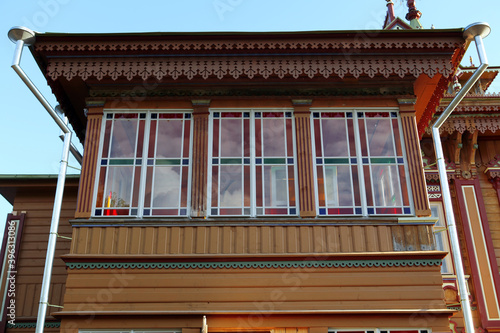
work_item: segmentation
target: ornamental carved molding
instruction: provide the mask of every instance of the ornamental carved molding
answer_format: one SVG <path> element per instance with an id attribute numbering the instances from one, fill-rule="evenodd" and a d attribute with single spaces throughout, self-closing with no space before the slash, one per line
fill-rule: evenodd
<path id="1" fill-rule="evenodd" d="M 460 105 L 455 108 L 454 112 L 456 113 L 463 112 L 499 112 L 500 110 L 500 105 Z M 444 112 L 447 106 L 446 104 L 446 106 L 442 106 L 438 107 L 437 111 L 440 112 Z"/>
<path id="2" fill-rule="evenodd" d="M 500 185 L 500 155 L 497 154 L 494 158 L 485 165 L 486 167 L 485 171 L 484 171 L 487 176 L 494 185 L 495 186 Z M 496 187 L 496 188 L 500 188 L 500 187 Z"/>
<path id="3" fill-rule="evenodd" d="M 452 72 L 452 65 L 448 58 L 439 58 L 430 56 L 414 58 L 400 56 L 387 58 L 368 56 L 332 56 L 311 55 L 307 56 L 255 56 L 233 57 L 229 56 L 213 57 L 175 57 L 129 58 L 61 58 L 51 59 L 47 67 L 47 76 L 54 81 L 62 77 L 69 81 L 76 77 L 80 78 L 85 81 L 90 78 L 100 80 L 107 78 L 114 80 L 123 79 L 130 81 L 137 77 L 143 80 L 154 78 L 158 80 L 169 79 L 176 80 L 180 78 L 191 80 L 196 77 L 204 79 L 213 78 L 221 79 L 228 78 L 236 79 L 243 77 L 250 79 L 257 77 L 266 79 L 272 77 L 282 78 L 289 77 L 296 79 L 300 77 L 307 77 L 311 79 L 318 76 L 326 78 L 351 76 L 356 78 L 365 75 L 371 78 L 377 75 L 381 75 L 386 78 L 392 75 L 396 75 L 402 78 L 408 75 L 418 76 L 426 73 L 430 78 L 439 73 L 448 78 Z"/>
<path id="4" fill-rule="evenodd" d="M 88 41 L 66 42 L 62 41 L 52 42 L 37 42 L 35 49 L 38 52 L 145 52 L 151 53 L 164 52 L 197 52 L 220 51 L 273 51 L 280 52 L 288 50 L 304 51 L 311 50 L 321 51 L 336 50 L 344 50 L 348 53 L 352 49 L 366 50 L 403 49 L 455 49 L 463 47 L 463 42 L 444 40 L 414 40 L 410 42 L 402 40 L 397 41 L 393 38 L 383 38 L 360 32 L 349 38 L 330 38 L 320 37 L 322 40 L 315 40 L 311 37 L 305 38 L 294 37 L 293 39 L 282 38 L 275 40 L 269 38 L 260 40 L 256 39 L 244 40 L 244 36 L 240 36 L 238 41 L 232 40 L 226 36 L 219 39 L 215 38 L 208 40 L 172 40 L 176 36 L 170 36 L 169 40 L 158 40 L 157 36 L 152 40 L 144 40 L 144 36 L 141 40 L 113 41 Z"/>
<path id="5" fill-rule="evenodd" d="M 462 134 L 467 131 L 473 134 L 476 130 L 481 133 L 485 133 L 486 131 L 490 131 L 493 133 L 500 129 L 500 121 L 498 118 L 490 117 L 457 117 L 451 118 L 451 117 L 440 127 L 440 133 L 447 132 L 449 135 L 456 131 Z M 430 126 L 426 129 L 427 134 L 432 134 L 432 129 Z"/>

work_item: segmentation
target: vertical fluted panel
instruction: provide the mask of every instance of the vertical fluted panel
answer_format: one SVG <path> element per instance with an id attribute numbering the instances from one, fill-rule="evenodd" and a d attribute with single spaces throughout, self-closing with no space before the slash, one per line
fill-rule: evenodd
<path id="1" fill-rule="evenodd" d="M 155 226 L 78 227 L 73 229 L 73 237 L 71 254 L 110 254 L 125 255 L 131 254 L 150 255 L 167 255 L 188 254 L 192 255 L 217 254 L 279 254 L 324 253 L 373 252 L 433 250 L 433 244 L 428 242 L 431 228 L 425 225 L 417 226 L 351 226 L 347 225 L 337 226 L 291 226 L 167 226 L 163 227 Z"/>
<path id="2" fill-rule="evenodd" d="M 77 207 L 75 215 L 76 218 L 89 218 L 91 215 L 92 203 L 96 172 L 101 128 L 102 118 L 102 108 L 99 108 L 98 110 L 88 116 L 85 143 L 85 150 L 83 158 L 80 180 Z"/>
<path id="3" fill-rule="evenodd" d="M 297 158 L 298 180 L 299 189 L 300 211 L 300 217 L 312 217 L 316 216 L 313 169 L 312 157 L 311 138 L 310 115 L 309 113 L 300 113 L 295 115 L 297 150 Z"/>
<path id="4" fill-rule="evenodd" d="M 427 194 L 425 179 L 419 142 L 415 115 L 412 113 L 401 113 L 402 127 L 407 155 L 408 167 L 416 215 L 419 216 L 430 216 L 430 209 Z"/>
<path id="5" fill-rule="evenodd" d="M 192 201 L 191 205 L 192 209 L 191 215 L 194 217 L 202 217 L 206 215 L 207 201 L 207 171 L 208 149 L 208 113 L 193 113 L 193 141 L 192 190 Z"/>

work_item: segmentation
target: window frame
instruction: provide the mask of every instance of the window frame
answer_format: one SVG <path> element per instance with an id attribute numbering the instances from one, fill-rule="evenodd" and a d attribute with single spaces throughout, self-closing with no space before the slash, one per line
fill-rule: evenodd
<path id="1" fill-rule="evenodd" d="M 298 183 L 297 156 L 296 126 L 293 108 L 210 108 L 209 113 L 208 136 L 208 144 L 207 183 L 207 209 L 206 216 L 212 218 L 225 218 L 238 217 L 249 218 L 284 217 L 298 217 L 300 214 L 299 189 Z M 245 214 L 245 206 L 242 207 L 243 214 L 239 215 L 228 215 L 212 214 L 213 209 L 220 209 L 220 206 L 212 207 L 212 180 L 213 166 L 218 164 L 213 164 L 213 159 L 222 157 L 213 157 L 213 143 L 214 139 L 213 135 L 214 127 L 214 113 L 229 112 L 232 111 L 240 113 L 249 112 L 249 117 L 250 123 L 249 128 L 250 160 L 250 209 L 249 214 Z M 291 125 L 293 160 L 292 167 L 293 167 L 295 206 L 289 206 L 290 190 L 288 186 L 287 196 L 288 202 L 286 206 L 287 214 L 265 214 L 265 210 L 274 208 L 265 206 L 265 192 L 262 193 L 263 199 L 262 214 L 258 214 L 256 197 L 257 189 L 257 171 L 255 141 L 256 137 L 255 128 L 255 113 L 278 112 L 285 114 L 284 119 L 290 118 Z M 264 170 L 264 151 L 261 152 L 262 162 L 260 164 Z M 268 166 L 272 168 L 280 167 L 282 164 L 269 164 Z M 288 162 L 282 165 L 286 168 L 290 166 L 287 155 L 285 158 Z M 264 182 L 264 171 L 262 171 L 262 185 Z M 263 136 L 263 128 L 261 123 L 261 136 Z M 260 143 L 264 148 L 264 142 Z M 289 118 L 285 115 L 289 113 Z M 271 183 L 271 187 L 276 185 Z M 286 124 L 284 129 L 286 133 Z M 218 141 L 220 145 L 220 136 Z M 285 141 L 285 150 L 287 149 Z M 244 158 L 242 151 L 242 160 Z M 291 213 L 293 209 L 295 213 Z M 264 120 L 264 117 L 259 118 Z"/>
<path id="2" fill-rule="evenodd" d="M 443 259 L 443 263 L 446 263 L 446 267 L 450 267 L 447 271 L 443 271 L 444 265 L 441 266 L 441 275 L 451 276 L 455 275 L 455 269 L 452 254 L 451 244 L 447 230 L 448 228 L 445 211 L 444 210 L 443 202 L 440 200 L 434 200 L 429 202 L 430 206 L 431 212 L 432 215 L 432 207 L 437 207 L 438 216 L 431 216 L 439 219 L 433 226 L 433 235 L 437 250 L 442 251 L 448 252 L 446 256 Z M 438 244 L 437 237 L 441 236 L 441 244 L 443 244 L 443 249 L 438 249 Z"/>
<path id="3" fill-rule="evenodd" d="M 91 216 L 93 218 L 123 218 L 127 219 L 132 218 L 183 218 L 190 217 L 191 212 L 192 176 L 193 169 L 192 166 L 194 129 L 193 122 L 193 109 L 116 109 L 104 109 L 101 125 L 100 135 L 93 194 Z M 146 113 L 143 135 L 142 146 L 142 155 L 140 164 L 134 164 L 133 167 L 140 167 L 140 172 L 137 214 L 132 214 L 132 208 L 128 207 L 129 211 L 129 215 L 105 215 L 103 208 L 100 215 L 96 214 L 97 210 L 105 207 L 97 207 L 97 202 L 99 190 L 104 146 L 106 127 L 107 115 L 112 114 L 114 120 L 114 114 L 139 114 Z M 158 132 L 155 136 L 155 141 L 152 145 L 155 150 L 153 157 L 149 158 L 151 122 L 153 120 L 158 120 L 161 118 L 152 119 L 151 114 L 174 114 L 178 112 L 189 117 L 183 116 L 182 121 L 189 120 L 189 140 L 187 174 L 186 214 L 168 215 L 145 215 L 145 209 L 154 210 L 153 199 L 151 197 L 151 207 L 146 208 L 145 200 L 146 192 L 148 167 L 153 167 L 153 171 L 151 187 L 151 196 L 153 196 L 154 186 L 154 178 L 156 164 L 148 164 L 148 160 L 157 160 L 156 152 L 158 139 Z M 180 175 L 179 183 L 179 202 L 181 201 L 182 191 L 182 175 Z M 104 192 L 108 185 L 107 178 L 104 181 L 103 190 Z M 113 135 L 113 128 L 110 133 L 109 150 L 111 147 L 111 138 Z M 184 157 L 180 156 L 180 167 L 186 166 L 182 162 Z M 185 125 L 183 122 L 182 136 L 184 141 L 184 135 Z M 137 144 L 140 140 L 137 132 L 136 143 L 136 151 L 137 149 Z M 179 213 L 184 208 L 179 205 L 177 208 Z M 110 165 L 106 165 L 107 171 Z M 133 159 L 136 160 L 135 154 Z"/>
<path id="4" fill-rule="evenodd" d="M 380 217 L 387 216 L 391 217 L 408 216 L 415 216 L 415 211 L 413 195 L 411 188 L 407 154 L 400 113 L 398 108 L 346 108 L 319 107 L 315 108 L 310 108 L 310 121 L 312 160 L 314 180 L 314 190 L 316 210 L 316 216 L 322 218 L 349 217 Z M 372 166 L 377 164 L 370 161 L 367 165 L 362 162 L 363 158 L 359 125 L 358 112 L 382 112 L 391 114 L 396 113 L 397 117 L 388 119 L 397 119 L 399 136 L 399 143 L 403 160 L 403 163 L 399 163 L 395 155 L 396 163 L 386 164 L 388 167 L 402 165 L 404 168 L 404 178 L 399 177 L 401 199 L 403 202 L 403 186 L 405 187 L 408 200 L 408 207 L 401 203 L 402 214 L 376 214 L 376 208 L 381 206 L 377 206 L 374 194 L 374 179 L 372 175 Z M 320 207 L 318 176 L 318 165 L 322 166 L 324 170 L 329 165 L 324 162 L 317 164 L 316 136 L 314 120 L 319 119 L 314 116 L 315 112 L 320 114 L 319 120 L 323 119 L 321 113 L 336 113 L 338 112 L 345 113 L 352 112 L 353 130 L 353 134 L 354 142 L 350 142 L 349 130 L 346 125 L 346 136 L 348 144 L 348 157 L 341 157 L 349 160 L 347 165 L 351 176 L 352 202 L 353 214 L 328 214 L 329 208 L 325 198 L 325 208 Z M 370 188 L 373 204 L 374 214 L 368 213 L 367 195 L 367 188 L 364 177 L 364 166 L 368 166 L 370 170 Z M 361 213 L 359 213 L 359 209 L 355 202 L 355 197 L 354 178 L 352 168 L 355 164 L 357 167 L 357 180 L 360 196 L 360 203 Z M 331 157 L 324 156 L 323 137 L 323 128 L 320 123 L 321 129 L 320 137 L 319 139 L 322 145 L 322 161 Z M 392 128 L 392 135 L 393 147 L 396 148 L 395 135 Z M 351 145 L 355 147 L 355 156 L 350 155 Z M 370 147 L 366 144 L 366 149 L 370 155 Z M 323 170 L 324 176 L 323 183 L 326 183 L 325 171 Z M 325 209 L 325 214 L 320 213 L 322 209 Z M 325 195 L 327 190 L 323 184 Z M 355 157 L 357 163 L 352 163 Z M 402 179 L 406 182 L 403 184 Z"/>

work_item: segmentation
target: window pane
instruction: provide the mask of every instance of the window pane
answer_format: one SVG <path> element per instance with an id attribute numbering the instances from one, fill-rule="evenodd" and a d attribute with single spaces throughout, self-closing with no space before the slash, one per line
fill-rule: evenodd
<path id="1" fill-rule="evenodd" d="M 114 121 L 113 127 L 113 131 L 111 139 L 110 157 L 135 157 L 135 152 L 137 133 L 137 120 L 133 119 L 120 119 Z"/>
<path id="2" fill-rule="evenodd" d="M 265 186 L 265 206 L 270 207 L 287 206 L 288 199 L 287 201 L 288 184 L 286 174 L 286 166 L 264 166 L 265 180 L 264 179 Z"/>
<path id="3" fill-rule="evenodd" d="M 117 166 L 119 167 L 108 167 L 108 173 L 106 182 L 105 199 L 104 207 L 130 207 L 132 187 L 133 175 L 133 167 Z"/>
<path id="4" fill-rule="evenodd" d="M 322 119 L 324 154 L 325 157 L 348 156 L 348 148 L 346 128 L 345 120 L 336 118 L 328 118 L 326 119 Z"/>
<path id="5" fill-rule="evenodd" d="M 242 183 L 242 166 L 228 165 L 220 166 L 220 207 L 242 207 L 243 198 Z"/>
<path id="6" fill-rule="evenodd" d="M 394 156 L 395 154 L 394 150 L 392 128 L 391 124 L 391 120 L 387 118 L 366 118 L 366 133 L 368 141 L 370 156 Z"/>
<path id="7" fill-rule="evenodd" d="M 158 123 L 158 128 L 156 154 L 156 158 L 167 158 L 182 157 L 182 145 L 183 139 L 182 132 L 183 122 L 178 120 L 159 120 Z"/>
<path id="8" fill-rule="evenodd" d="M 154 181 L 153 202 L 153 207 L 179 207 L 180 180 L 181 174 L 180 167 L 176 166 L 170 167 L 155 167 Z"/>
<path id="9" fill-rule="evenodd" d="M 286 148 L 285 138 L 284 131 L 284 119 L 279 119 L 265 118 L 262 120 L 263 126 L 263 142 L 264 156 L 269 157 L 282 157 L 286 156 L 285 148 Z"/>
<path id="10" fill-rule="evenodd" d="M 232 119 L 224 118 L 220 120 L 221 125 L 220 143 L 221 141 L 221 157 L 242 157 L 242 119 Z"/>
<path id="11" fill-rule="evenodd" d="M 375 200 L 375 204 L 378 206 L 402 206 L 402 203 L 400 191 L 399 177 L 396 166 L 392 165 L 372 165 L 373 185 Z"/>

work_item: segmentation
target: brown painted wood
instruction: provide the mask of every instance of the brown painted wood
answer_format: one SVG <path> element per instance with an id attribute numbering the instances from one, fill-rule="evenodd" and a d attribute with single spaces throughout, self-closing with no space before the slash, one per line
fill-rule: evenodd
<path id="1" fill-rule="evenodd" d="M 428 199 L 426 186 L 419 140 L 417 128 L 416 117 L 414 112 L 400 112 L 401 117 L 402 129 L 407 157 L 407 162 L 410 179 L 409 179 L 411 186 L 414 201 L 415 213 L 418 216 L 429 216 L 431 215 Z"/>
<path id="2" fill-rule="evenodd" d="M 444 309 L 443 295 L 439 266 L 426 267 L 324 268 L 306 269 L 177 269 L 173 270 L 155 269 L 135 269 L 126 271 L 118 269 L 71 269 L 69 273 L 65 298 L 65 311 L 76 311 L 86 299 L 93 299 L 93 304 L 101 311 L 127 310 L 156 311 L 190 311 L 194 309 L 201 311 L 229 310 L 255 311 L 258 302 L 273 302 L 273 297 L 279 294 L 281 302 L 274 302 L 275 310 L 298 310 L 391 309 L 414 309 L 427 303 L 427 308 Z M 103 293 L 107 290 L 109 295 L 105 298 Z M 117 288 L 121 285 L 126 285 L 125 289 Z M 116 291 L 111 289 L 110 284 L 116 287 Z"/>
<path id="3" fill-rule="evenodd" d="M 294 110 L 296 134 L 297 164 L 299 193 L 300 211 L 300 217 L 312 217 L 316 216 L 315 189 L 313 174 L 313 157 L 311 140 L 311 135 L 310 112 L 309 107 L 313 101 L 308 101 L 308 106 L 298 104 L 297 100 L 294 104 Z"/>
<path id="4" fill-rule="evenodd" d="M 77 207 L 75 214 L 75 218 L 88 218 L 91 216 L 92 204 L 97 166 L 100 137 L 103 112 L 103 107 L 89 107 L 88 109 L 87 124 L 84 147 L 85 147 L 83 157 Z"/>
<path id="5" fill-rule="evenodd" d="M 208 133 L 209 111 L 209 101 L 205 103 L 198 103 L 193 100 L 193 132 L 192 175 L 191 198 L 191 217 L 206 217 L 207 201 L 208 150 Z"/>
<path id="6" fill-rule="evenodd" d="M 56 179 L 47 177 L 47 179 L 30 179 L 27 184 L 21 179 L 14 181 L 10 186 L 17 189 L 12 210 L 26 212 L 22 235 L 23 239 L 18 248 L 18 267 L 16 277 L 16 324 L 25 321 L 36 321 L 43 273 L 54 198 L 55 193 Z M 59 257 L 70 252 L 71 241 L 63 238 L 58 238 L 56 247 L 52 278 L 49 295 L 50 304 L 62 305 L 67 273 L 65 264 Z M 58 233 L 63 236 L 71 237 L 72 231 L 69 220 L 74 218 L 77 202 L 78 188 L 78 178 L 67 177 L 63 199 L 60 223 Z M 46 320 L 55 320 L 51 313 L 60 310 L 50 308 Z"/>
<path id="7" fill-rule="evenodd" d="M 397 251 L 408 251 L 425 250 L 433 243 L 430 228 L 424 225 L 411 227 L 405 226 L 358 225 L 326 226 L 305 225 L 299 226 L 208 226 L 147 226 L 141 227 L 111 226 L 103 228 L 97 227 L 78 227 L 73 230 L 72 254 L 105 254 L 109 255 L 130 254 L 170 254 L 267 254 L 314 253 L 383 252 L 393 251 L 393 240 L 397 245 Z M 32 241 L 36 240 L 37 236 L 26 235 Z"/>

